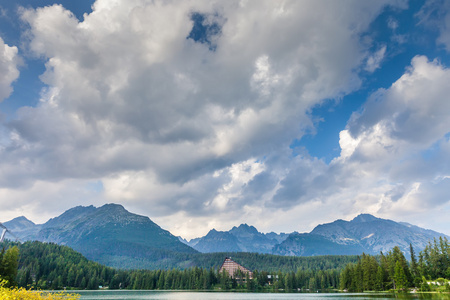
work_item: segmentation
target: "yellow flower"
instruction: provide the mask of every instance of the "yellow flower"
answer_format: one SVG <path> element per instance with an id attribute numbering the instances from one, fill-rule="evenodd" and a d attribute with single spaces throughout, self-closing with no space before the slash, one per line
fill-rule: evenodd
<path id="1" fill-rule="evenodd" d="M 0 299 L 5 300 L 78 300 L 80 296 L 76 294 L 71 294 L 63 292 L 53 293 L 38 291 L 27 290 L 23 288 L 5 288 L 0 282 Z"/>

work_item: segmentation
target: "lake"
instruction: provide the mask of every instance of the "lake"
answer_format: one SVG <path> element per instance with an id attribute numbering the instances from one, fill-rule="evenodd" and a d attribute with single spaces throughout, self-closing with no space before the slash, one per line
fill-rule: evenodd
<path id="1" fill-rule="evenodd" d="M 423 295 L 419 294 L 381 294 L 363 293 L 359 294 L 341 293 L 306 294 L 292 293 L 238 293 L 204 292 L 188 292 L 182 291 L 178 292 L 170 291 L 139 291 L 116 290 L 112 291 L 74 291 L 82 296 L 79 300 L 145 300 L 149 299 L 158 300 L 296 300 L 300 299 L 313 300 L 339 300 L 350 299 L 355 300 L 372 299 L 376 299 L 380 300 L 385 299 L 431 299 L 435 300 L 439 299 L 450 300 L 450 295 L 430 294 Z"/>

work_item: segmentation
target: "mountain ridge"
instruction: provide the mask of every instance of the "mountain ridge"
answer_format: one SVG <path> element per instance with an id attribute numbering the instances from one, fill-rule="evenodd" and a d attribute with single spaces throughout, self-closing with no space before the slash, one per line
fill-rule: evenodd
<path id="1" fill-rule="evenodd" d="M 428 242 L 433 239 L 442 236 L 449 238 L 444 234 L 412 225 L 408 226 L 391 220 L 379 218 L 369 214 L 361 214 L 350 221 L 339 220 L 329 223 L 317 225 L 309 234 L 312 240 L 308 240 L 308 234 L 299 241 L 302 245 L 305 253 L 310 253 L 314 251 L 311 248 L 317 247 L 317 240 L 311 237 L 318 235 L 334 243 L 336 248 L 327 253 L 332 255 L 340 254 L 341 245 L 347 247 L 350 254 L 360 254 L 364 253 L 373 255 L 388 251 L 397 245 L 408 257 L 410 253 L 409 245 L 411 244 L 416 250 L 420 250 L 424 249 Z M 295 246 L 291 246 L 287 243 L 282 242 L 273 252 L 273 254 L 278 254 L 290 252 L 296 253 Z M 288 242 L 293 243 L 290 239 Z"/>
<path id="2" fill-rule="evenodd" d="M 68 246 L 81 253 L 87 258 L 110 266 L 121 267 L 120 263 L 126 261 L 159 261 L 164 260 L 166 256 L 174 256 L 181 254 L 198 253 L 194 249 L 182 243 L 168 231 L 163 229 L 147 217 L 128 212 L 122 205 L 114 204 L 106 204 L 97 208 L 93 206 L 77 206 L 66 211 L 59 216 L 51 219 L 44 224 L 31 226 L 31 220 L 27 229 L 34 234 L 30 234 L 24 229 L 16 233 L 21 240 L 35 240 L 43 242 L 49 242 Z M 20 220 L 14 219 L 4 224 L 10 225 L 19 224 Z"/>
<path id="3" fill-rule="evenodd" d="M 187 241 L 180 237 L 176 237 L 155 223 L 148 217 L 128 212 L 121 204 L 106 204 L 97 208 L 93 206 L 76 206 L 42 224 L 36 224 L 22 216 L 4 223 L 15 234 L 22 240 L 36 240 L 70 246 L 90 259 L 111 266 L 120 267 L 128 261 L 129 265 L 152 266 L 154 262 L 165 264 L 164 261 L 176 260 L 181 257 L 189 264 L 189 260 L 186 255 L 194 253 L 245 252 L 291 256 L 341 255 L 376 254 L 388 251 L 398 245 L 405 254 L 409 254 L 409 244 L 412 244 L 416 251 L 422 250 L 430 240 L 446 235 L 410 224 L 379 218 L 369 214 L 361 214 L 349 221 L 339 219 L 329 223 L 319 224 L 310 233 L 261 233 L 254 226 L 243 223 L 227 231 L 210 230 L 207 235 Z"/>
<path id="4" fill-rule="evenodd" d="M 264 254 L 271 254 L 274 246 L 287 238 L 290 234 L 281 233 L 279 234 L 272 232 L 265 234 L 260 232 L 253 226 L 244 223 L 234 227 L 228 231 L 218 231 L 213 228 L 203 237 L 196 238 L 189 241 L 181 238 L 180 240 L 198 251 L 203 253 L 222 252 L 254 252 Z"/>
<path id="5" fill-rule="evenodd" d="M 375 255 L 381 252 L 386 252 L 398 245 L 404 253 L 409 255 L 409 243 L 420 252 L 430 240 L 443 236 L 449 238 L 444 234 L 429 229 L 425 229 L 414 225 L 376 217 L 366 213 L 358 215 L 349 221 L 339 219 L 329 223 L 319 224 L 310 233 L 302 233 L 294 232 L 289 234 L 261 233 L 256 228 L 245 223 L 234 227 L 228 231 L 222 231 L 222 246 L 218 246 L 210 233 L 217 230 L 213 229 L 205 236 L 197 238 L 185 243 L 203 253 L 217 252 L 217 248 L 224 251 L 255 252 L 265 254 L 305 256 L 324 255 L 352 255 L 365 253 Z"/>

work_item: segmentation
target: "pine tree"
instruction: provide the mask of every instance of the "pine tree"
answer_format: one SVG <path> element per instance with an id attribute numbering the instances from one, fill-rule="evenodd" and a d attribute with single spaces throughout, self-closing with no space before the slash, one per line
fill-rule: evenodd
<path id="1" fill-rule="evenodd" d="M 395 268 L 394 279 L 395 285 L 395 289 L 400 290 L 402 290 L 406 288 L 407 286 L 407 279 L 404 270 L 400 261 L 398 260 L 396 263 Z"/>
<path id="2" fill-rule="evenodd" d="M 165 279 L 165 275 L 163 271 L 160 271 L 159 274 L 159 276 L 157 284 L 157 289 L 161 290 L 164 289 Z"/>
<path id="3" fill-rule="evenodd" d="M 351 291 L 353 275 L 352 264 L 348 264 L 341 273 L 340 276 L 340 289 L 343 290 L 347 290 Z"/>
<path id="4" fill-rule="evenodd" d="M 352 291 L 359 292 L 363 292 L 364 288 L 363 283 L 363 272 L 361 260 L 357 263 L 357 264 L 354 270 L 353 275 L 352 287 Z"/>
<path id="5" fill-rule="evenodd" d="M 70 287 L 75 287 L 76 285 L 75 286 L 76 275 L 75 271 L 73 267 L 72 266 L 69 270 L 67 278 L 67 286 Z"/>
<path id="6" fill-rule="evenodd" d="M 382 267 L 380 266 L 378 266 L 376 275 L 375 288 L 374 290 L 379 291 L 383 291 L 384 289 L 384 271 Z"/>
<path id="7" fill-rule="evenodd" d="M 411 258 L 410 265 L 412 280 L 413 285 L 417 287 L 418 286 L 420 285 L 421 280 L 417 262 L 414 249 L 411 243 L 410 244 L 410 250 Z"/>
<path id="8" fill-rule="evenodd" d="M 317 290 L 317 286 L 316 282 L 315 277 L 311 277 L 309 280 L 309 289 L 312 293 L 313 292 Z"/>
<path id="9" fill-rule="evenodd" d="M 84 277 L 83 276 L 80 284 L 80 288 L 84 289 L 85 288 L 87 287 L 86 278 Z"/>
<path id="10" fill-rule="evenodd" d="M 250 278 L 249 273 L 246 273 L 245 275 L 246 285 L 246 289 L 249 291 L 253 291 L 254 289 L 254 281 L 251 279 Z"/>

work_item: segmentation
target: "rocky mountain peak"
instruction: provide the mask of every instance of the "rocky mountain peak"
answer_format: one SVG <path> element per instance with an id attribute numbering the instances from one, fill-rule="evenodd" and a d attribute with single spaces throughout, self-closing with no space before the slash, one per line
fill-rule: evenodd
<path id="1" fill-rule="evenodd" d="M 15 240 L 17 236 L 20 240 L 34 240 L 38 231 L 39 231 L 42 225 L 37 225 L 25 217 L 21 216 L 4 223 L 4 225 L 13 233 L 12 237 L 8 232 L 6 236 L 9 239 Z"/>
<path id="2" fill-rule="evenodd" d="M 64 212 L 64 213 L 57 217 L 53 218 L 46 222 L 43 226 L 46 228 L 63 226 L 64 225 L 74 221 L 94 212 L 97 209 L 92 205 L 88 206 L 77 206 L 70 209 Z"/>
<path id="3" fill-rule="evenodd" d="M 5 224 L 7 223 L 11 225 L 16 225 L 14 224 L 20 225 L 24 227 L 32 227 L 36 225 L 36 224 L 28 219 L 24 216 L 20 216 L 20 217 L 15 218 L 5 223 Z"/>
<path id="4" fill-rule="evenodd" d="M 375 221 L 378 220 L 382 220 L 378 218 L 373 216 L 374 215 L 366 214 L 360 214 L 351 221 L 353 223 L 363 223 Z"/>
<path id="5" fill-rule="evenodd" d="M 236 226 L 231 229 L 230 232 L 235 235 L 246 234 L 250 234 L 255 235 L 262 234 L 253 226 L 251 226 L 245 223 L 243 224 L 242 224 L 238 227 L 236 227 Z"/>
<path id="6" fill-rule="evenodd" d="M 97 209 L 98 211 L 113 212 L 128 212 L 123 206 L 119 204 L 110 203 L 102 206 Z"/>

